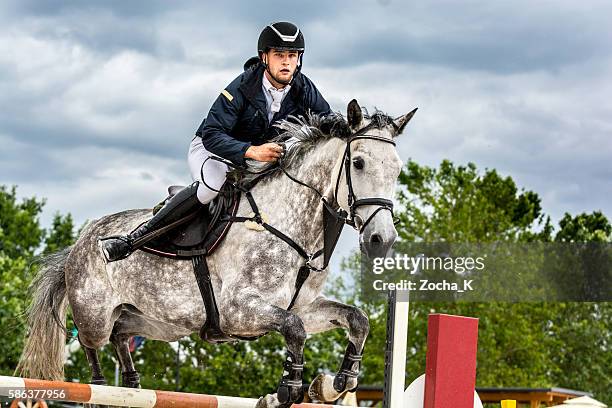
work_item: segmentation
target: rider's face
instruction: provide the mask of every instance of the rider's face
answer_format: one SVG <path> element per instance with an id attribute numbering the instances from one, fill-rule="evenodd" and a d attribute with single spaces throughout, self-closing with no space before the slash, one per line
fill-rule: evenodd
<path id="1" fill-rule="evenodd" d="M 285 85 L 289 83 L 296 70 L 299 57 L 299 53 L 296 51 L 283 51 L 272 49 L 264 54 L 264 60 L 268 65 L 269 72 L 272 77 L 278 84 Z"/>

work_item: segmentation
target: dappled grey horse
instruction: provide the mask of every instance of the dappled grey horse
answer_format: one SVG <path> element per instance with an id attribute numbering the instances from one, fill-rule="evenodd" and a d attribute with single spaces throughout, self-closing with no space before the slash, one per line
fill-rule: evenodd
<path id="1" fill-rule="evenodd" d="M 72 247 L 46 258 L 34 283 L 36 293 L 29 314 L 30 333 L 18 368 L 20 375 L 49 379 L 63 379 L 65 332 L 60 326 L 65 321 L 67 306 L 71 307 L 80 340 L 92 369 L 92 383 L 104 383 L 96 350 L 110 341 L 115 347 L 122 369 L 124 386 L 139 387 L 139 379 L 129 352 L 128 339 L 135 335 L 170 342 L 199 331 L 206 319 L 206 313 L 190 261 L 168 259 L 138 250 L 125 260 L 106 264 L 97 244 L 99 237 L 127 233 L 152 216 L 150 210 L 131 210 L 103 217 L 88 224 Z M 253 187 L 251 193 L 268 224 L 290 237 L 310 255 L 323 246 L 323 203 L 333 208 L 358 230 L 361 250 L 369 257 L 384 255 L 397 237 L 390 204 L 402 163 L 395 148 L 394 138 L 401 133 L 415 111 L 393 119 L 379 112 L 366 116 L 354 99 L 349 105 L 347 119 L 353 134 L 341 138 L 321 131 L 317 117 L 281 123 L 285 135 L 294 138 L 279 168 Z M 310 385 L 310 397 L 322 401 L 333 401 L 356 387 L 362 352 L 369 329 L 368 318 L 359 308 L 325 298 L 322 292 L 329 270 L 321 267 L 321 259 L 310 259 L 311 273 L 301 289 L 291 310 L 287 310 L 294 293 L 298 270 L 305 265 L 304 258 L 285 242 L 269 232 L 250 228 L 242 222 L 232 225 L 222 245 L 207 259 L 218 306 L 221 330 L 230 336 L 255 337 L 273 331 L 281 333 L 286 340 L 287 356 L 278 391 L 260 398 L 257 407 L 287 407 L 302 398 L 303 349 L 307 335 L 342 327 L 348 330 L 348 347 L 336 376 L 320 374 Z M 237 215 L 248 216 L 252 209 L 246 200 L 241 200 Z"/>

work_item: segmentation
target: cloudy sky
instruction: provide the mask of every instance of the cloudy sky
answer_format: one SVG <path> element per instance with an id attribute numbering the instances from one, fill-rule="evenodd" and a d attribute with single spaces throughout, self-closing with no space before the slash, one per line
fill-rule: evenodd
<path id="1" fill-rule="evenodd" d="M 163 196 L 167 184 L 190 182 L 185 153 L 194 131 L 221 89 L 240 72 L 243 62 L 255 53 L 257 35 L 268 22 L 279 20 L 292 20 L 304 30 L 307 47 L 304 72 L 313 79 L 335 110 L 345 111 L 347 102 L 356 97 L 362 105 L 399 115 L 419 106 L 419 111 L 398 143 L 401 157 L 434 166 L 446 157 L 457 163 L 475 162 L 480 169 L 493 168 L 515 179 L 518 185 L 541 195 L 544 210 L 556 220 L 565 213 L 599 210 L 612 217 L 612 27 L 612 4 L 608 1 L 401 1 L 397 0 L 275 1 L 138 1 L 22 0 L 0 2 L 0 184 L 17 185 L 20 197 L 34 195 L 48 199 L 43 220 L 47 225 L 54 211 L 71 212 L 77 223 L 119 210 L 152 206 Z M 344 234 L 340 254 L 345 254 L 358 243 L 354 234 Z"/>

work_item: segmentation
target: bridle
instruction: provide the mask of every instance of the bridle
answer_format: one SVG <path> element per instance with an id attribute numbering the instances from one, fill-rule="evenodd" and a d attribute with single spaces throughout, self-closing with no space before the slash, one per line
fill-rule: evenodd
<path id="1" fill-rule="evenodd" d="M 395 140 L 365 133 L 372 127 L 368 125 L 356 133 L 348 137 L 346 143 L 342 159 L 343 163 L 337 177 L 334 192 L 334 202 L 330 203 L 316 188 L 308 184 L 297 179 L 288 173 L 282 163 L 282 157 L 279 161 L 279 167 L 291 180 L 312 190 L 318 195 L 323 203 L 336 217 L 339 220 L 361 233 L 379 211 L 384 210 L 389 210 L 393 216 L 393 202 L 388 199 L 380 197 L 357 198 L 353 188 L 353 184 L 351 174 L 351 144 L 357 140 L 376 140 L 396 146 Z M 348 190 L 348 195 L 347 200 L 349 208 L 349 213 L 341 208 L 338 201 L 338 192 L 343 172 L 345 175 L 345 179 Z M 374 205 L 378 207 L 364 222 L 357 213 L 357 208 L 368 205 Z M 357 219 L 362 220 L 361 225 L 358 225 Z"/>
<path id="2" fill-rule="evenodd" d="M 237 222 L 252 221 L 262 226 L 274 235 L 283 240 L 298 252 L 306 261 L 305 267 L 307 271 L 314 270 L 320 271 L 326 268 L 331 254 L 336 244 L 343 226 L 348 225 L 361 233 L 374 217 L 382 210 L 389 210 L 393 216 L 393 202 L 387 198 L 377 197 L 357 198 L 353 188 L 351 172 L 351 144 L 357 140 L 373 140 L 396 145 L 392 139 L 366 133 L 374 126 L 369 125 L 345 139 L 346 145 L 343 153 L 342 162 L 334 190 L 333 202 L 329 201 L 318 189 L 309 184 L 298 179 L 289 173 L 284 165 L 283 156 L 278 160 L 277 165 L 259 172 L 255 172 L 239 167 L 228 161 L 214 156 L 207 158 L 225 163 L 229 166 L 257 175 L 253 180 L 242 185 L 234 184 L 237 189 L 244 193 L 254 214 L 250 217 L 236 216 L 232 217 L 232 221 Z M 310 189 L 318 195 L 324 207 L 324 235 L 327 233 L 325 224 L 329 225 L 331 238 L 330 243 L 326 241 L 324 247 L 313 253 L 309 253 L 300 246 L 291 238 L 264 221 L 257 205 L 250 191 L 257 182 L 268 175 L 279 168 L 289 179 L 298 184 Z M 349 211 L 344 210 L 338 202 L 338 192 L 343 172 L 344 172 L 348 191 L 347 201 L 349 206 Z M 364 222 L 357 213 L 357 208 L 368 205 L 379 206 Z M 313 267 L 312 261 L 322 255 L 324 255 L 323 267 Z M 221 194 L 225 193 L 214 189 L 203 181 L 205 186 Z M 398 126 L 391 122 L 396 132 Z M 305 277 L 298 280 L 303 282 Z M 356 221 L 361 219 L 361 223 Z"/>
<path id="3" fill-rule="evenodd" d="M 358 198 L 354 192 L 351 174 L 351 143 L 357 140 L 376 140 L 391 144 L 395 146 L 395 142 L 391 139 L 384 138 L 379 136 L 371 135 L 363 133 L 356 133 L 347 140 L 346 146 L 343 157 L 343 167 L 339 171 L 334 192 L 334 199 L 338 204 L 338 191 L 343 170 L 344 171 L 348 193 L 347 201 L 349 206 L 350 217 L 347 217 L 345 223 L 362 233 L 365 228 L 377 213 L 383 210 L 389 210 L 393 216 L 393 202 L 388 199 L 380 197 Z M 357 208 L 368 205 L 375 205 L 379 207 L 364 221 L 357 213 Z M 358 226 L 356 221 L 358 218 L 362 221 L 361 226 Z"/>
<path id="4" fill-rule="evenodd" d="M 300 267 L 296 279 L 294 293 L 287 309 L 290 310 L 294 305 L 302 286 L 313 270 L 319 272 L 327 268 L 331 255 L 344 225 L 349 225 L 361 233 L 378 212 L 385 210 L 389 210 L 393 216 L 393 204 L 391 200 L 380 197 L 357 198 L 354 191 L 351 174 L 351 144 L 357 140 L 375 140 L 395 145 L 394 140 L 366 133 L 373 125 L 369 125 L 347 138 L 341 166 L 337 179 L 333 197 L 334 201 L 330 203 L 321 192 L 314 187 L 296 178 L 287 172 L 283 162 L 283 156 L 278 160 L 277 165 L 260 172 L 247 171 L 258 176 L 244 185 L 235 185 L 246 197 L 253 212 L 251 216 L 232 216 L 229 222 L 244 222 L 251 221 L 257 223 L 266 230 L 292 247 L 305 261 L 304 265 Z M 319 197 L 324 207 L 323 223 L 324 229 L 324 246 L 311 254 L 291 238 L 265 221 L 249 189 L 265 176 L 278 168 L 291 180 L 314 191 Z M 340 182 L 343 170 L 348 188 L 348 197 L 349 213 L 340 207 L 337 199 Z M 361 219 L 356 212 L 359 207 L 368 205 L 379 206 L 359 227 L 356 219 Z M 323 265 L 319 267 L 314 266 L 312 262 L 323 254 Z M 226 160 L 210 156 L 211 159 L 221 161 L 233 167 L 237 167 Z M 396 132 L 398 127 L 391 121 Z"/>

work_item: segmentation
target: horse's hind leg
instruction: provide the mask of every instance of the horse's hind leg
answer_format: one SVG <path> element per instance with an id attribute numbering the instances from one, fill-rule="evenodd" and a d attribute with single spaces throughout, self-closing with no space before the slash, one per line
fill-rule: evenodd
<path id="1" fill-rule="evenodd" d="M 88 361 L 91 367 L 92 373 L 92 377 L 91 384 L 100 385 L 107 385 L 105 377 L 103 376 L 101 367 L 98 356 L 97 350 L 86 346 L 81 342 L 79 337 L 79 341 L 85 352 Z M 95 404 L 90 404 L 86 403 L 82 405 L 85 408 L 105 408 L 106 406 Z"/>
<path id="2" fill-rule="evenodd" d="M 91 367 L 92 377 L 91 384 L 102 385 L 106 385 L 106 381 L 103 375 L 100 363 L 96 349 L 90 348 L 84 345 L 81 341 L 79 336 L 79 341 L 86 355 L 86 357 Z"/>
<path id="3" fill-rule="evenodd" d="M 302 383 L 303 361 L 303 351 L 306 337 L 306 333 L 302 320 L 295 314 L 278 307 L 269 304 L 259 297 L 249 294 L 242 296 L 238 294 L 231 295 L 221 301 L 220 305 L 221 315 L 221 328 L 225 333 L 246 336 L 262 334 L 272 331 L 280 332 L 285 338 L 287 350 L 287 355 L 282 376 L 276 393 L 267 395 L 259 399 L 255 408 L 288 408 L 294 403 L 299 403 L 303 398 Z"/>
<path id="4" fill-rule="evenodd" d="M 116 334 L 114 331 L 110 338 L 110 340 L 113 345 L 121 367 L 122 375 L 122 386 L 130 388 L 140 388 L 140 378 L 138 373 L 135 369 L 129 349 L 129 340 L 130 336 L 125 334 Z"/>
<path id="5" fill-rule="evenodd" d="M 307 333 L 316 333 L 342 327 L 348 330 L 349 340 L 341 365 L 335 376 L 320 373 L 311 384 L 308 391 L 310 399 L 327 402 L 334 401 L 341 397 L 347 392 L 356 389 L 358 383 L 357 378 L 360 368 L 363 349 L 369 330 L 369 322 L 365 313 L 356 307 L 319 297 L 306 307 L 296 311 L 303 320 Z"/>
<path id="6" fill-rule="evenodd" d="M 121 309 L 110 305 L 97 303 L 93 301 L 87 303 L 71 301 L 74 321 L 78 331 L 78 340 L 82 346 L 92 370 L 92 384 L 105 384 L 106 382 L 103 376 L 97 352 L 100 349 L 108 342 L 115 321 L 119 315 Z"/>

